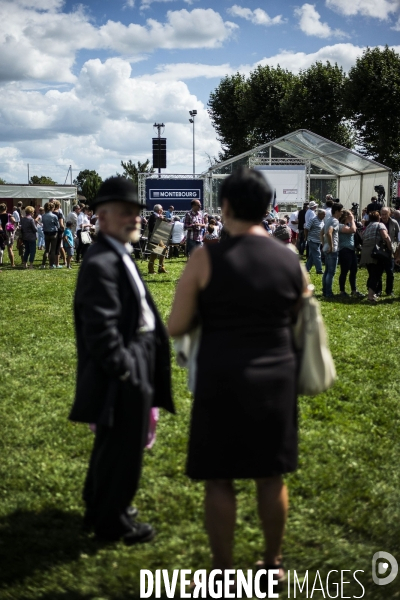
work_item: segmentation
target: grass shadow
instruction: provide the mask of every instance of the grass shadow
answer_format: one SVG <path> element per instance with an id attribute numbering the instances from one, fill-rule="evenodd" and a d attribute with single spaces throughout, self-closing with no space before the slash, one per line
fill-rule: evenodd
<path id="1" fill-rule="evenodd" d="M 99 542 L 82 531 L 82 517 L 79 513 L 65 512 L 56 508 L 48 508 L 39 512 L 27 511 L 17 511 L 0 519 L 0 564 L 7 565 L 7 569 L 1 569 L 0 576 L 0 585 L 9 585 L 15 582 L 19 582 L 35 572 L 49 570 L 55 565 L 72 561 L 78 558 L 81 554 L 94 555 L 102 546 Z"/>

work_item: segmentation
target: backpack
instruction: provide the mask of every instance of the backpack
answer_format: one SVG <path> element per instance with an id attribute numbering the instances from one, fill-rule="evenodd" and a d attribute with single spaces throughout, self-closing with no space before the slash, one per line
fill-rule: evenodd
<path id="1" fill-rule="evenodd" d="M 10 222 L 10 214 L 8 214 L 8 221 L 5 227 L 5 230 L 10 233 L 14 232 L 15 228 L 13 223 Z"/>

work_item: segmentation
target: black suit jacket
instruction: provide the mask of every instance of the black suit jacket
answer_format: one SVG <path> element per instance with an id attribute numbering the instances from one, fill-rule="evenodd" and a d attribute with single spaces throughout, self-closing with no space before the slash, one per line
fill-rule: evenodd
<path id="1" fill-rule="evenodd" d="M 113 422 L 115 404 L 119 395 L 127 393 L 133 402 L 143 403 L 143 394 L 152 393 L 152 406 L 158 406 L 174 412 L 171 390 L 170 354 L 168 336 L 151 296 L 146 288 L 146 298 L 155 315 L 156 320 L 155 341 L 155 374 L 154 381 L 148 381 L 143 366 L 144 357 L 141 347 L 141 336 L 137 334 L 140 304 L 139 293 L 119 254 L 100 232 L 96 242 L 88 249 L 79 273 L 74 303 L 75 325 L 78 357 L 76 391 L 75 399 L 69 418 L 74 421 L 99 423 L 112 426 Z M 129 378 L 124 382 L 118 379 L 129 370 Z"/>

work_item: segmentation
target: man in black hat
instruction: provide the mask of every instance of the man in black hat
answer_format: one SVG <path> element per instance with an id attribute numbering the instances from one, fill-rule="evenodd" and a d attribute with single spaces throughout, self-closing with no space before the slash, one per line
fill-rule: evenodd
<path id="1" fill-rule="evenodd" d="M 96 434 L 83 493 L 86 509 L 84 524 L 86 528 L 94 528 L 97 538 L 105 540 L 124 540 L 127 545 L 152 540 L 155 532 L 150 525 L 136 522 L 135 518 L 137 511 L 131 506 L 140 478 L 143 450 L 147 441 L 150 409 L 158 405 L 174 413 L 171 394 L 169 345 L 166 331 L 151 297 L 142 280 L 130 255 L 131 249 L 129 243 L 137 241 L 140 234 L 140 211 L 143 206 L 140 202 L 134 184 L 125 178 L 116 177 L 105 180 L 90 208 L 96 208 L 99 224 L 98 240 L 87 251 L 78 276 L 74 305 L 78 360 L 76 394 L 70 417 L 74 421 L 96 424 Z"/>

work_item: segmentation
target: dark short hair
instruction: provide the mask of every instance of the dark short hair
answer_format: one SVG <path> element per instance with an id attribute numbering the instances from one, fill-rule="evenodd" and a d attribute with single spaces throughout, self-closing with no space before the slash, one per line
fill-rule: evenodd
<path id="1" fill-rule="evenodd" d="M 379 222 L 380 220 L 380 213 L 377 211 L 373 211 L 369 213 L 369 222 Z"/>
<path id="2" fill-rule="evenodd" d="M 342 204 L 338 202 L 334 202 L 332 205 L 332 215 L 337 212 L 342 210 L 343 209 L 343 205 Z"/>
<path id="3" fill-rule="evenodd" d="M 245 167 L 240 167 L 223 181 L 220 191 L 219 204 L 222 205 L 223 198 L 227 200 L 233 212 L 236 219 L 252 222 L 261 222 L 272 199 L 272 190 L 262 173 L 259 171 Z"/>
<path id="4" fill-rule="evenodd" d="M 67 221 L 66 224 L 66 225 L 68 228 L 72 226 L 72 222 L 71 221 Z"/>
<path id="5" fill-rule="evenodd" d="M 325 203 L 327 207 L 332 207 L 333 205 L 333 199 L 327 199 Z"/>

